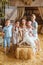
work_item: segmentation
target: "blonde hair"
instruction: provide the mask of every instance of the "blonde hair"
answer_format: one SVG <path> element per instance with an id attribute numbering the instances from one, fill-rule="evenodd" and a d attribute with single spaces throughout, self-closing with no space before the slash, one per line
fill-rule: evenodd
<path id="1" fill-rule="evenodd" d="M 36 15 L 34 14 L 32 14 L 32 17 L 36 19 Z"/>

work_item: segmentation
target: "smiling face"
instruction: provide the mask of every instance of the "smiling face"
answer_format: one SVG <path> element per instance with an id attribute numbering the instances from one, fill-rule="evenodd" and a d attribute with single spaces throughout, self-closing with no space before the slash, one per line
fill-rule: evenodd
<path id="1" fill-rule="evenodd" d="M 7 26 L 11 25 L 10 24 L 10 20 L 7 20 L 5 24 Z"/>
<path id="2" fill-rule="evenodd" d="M 20 24 L 18 20 L 15 24 L 16 27 L 19 27 Z"/>
<path id="3" fill-rule="evenodd" d="M 26 20 L 24 19 L 22 19 L 22 25 L 26 25 Z"/>
<path id="4" fill-rule="evenodd" d="M 31 17 L 32 22 L 34 22 L 36 18 L 36 17 L 33 13 Z"/>
<path id="5" fill-rule="evenodd" d="M 30 21 L 28 21 L 27 24 L 28 27 L 31 27 L 32 22 Z"/>

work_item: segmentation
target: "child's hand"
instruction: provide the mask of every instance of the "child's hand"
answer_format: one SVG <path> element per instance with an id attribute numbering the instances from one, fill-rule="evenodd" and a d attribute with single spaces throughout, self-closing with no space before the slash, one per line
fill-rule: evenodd
<path id="1" fill-rule="evenodd" d="M 29 36 L 32 36 L 32 34 L 29 34 Z"/>
<path id="2" fill-rule="evenodd" d="M 6 33 L 2 32 L 2 36 L 4 39 L 5 34 Z"/>

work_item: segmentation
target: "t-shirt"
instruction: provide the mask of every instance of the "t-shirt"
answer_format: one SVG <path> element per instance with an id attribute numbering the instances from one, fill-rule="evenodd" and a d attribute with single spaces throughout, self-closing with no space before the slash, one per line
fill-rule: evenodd
<path id="1" fill-rule="evenodd" d="M 5 37 L 12 37 L 12 27 L 14 26 L 10 25 L 9 26 L 5 26 L 3 29 L 3 31 L 5 34 L 4 38 Z"/>

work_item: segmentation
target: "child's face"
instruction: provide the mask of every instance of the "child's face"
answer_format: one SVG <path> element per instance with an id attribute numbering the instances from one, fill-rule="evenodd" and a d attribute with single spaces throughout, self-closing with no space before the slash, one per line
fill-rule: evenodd
<path id="1" fill-rule="evenodd" d="M 24 25 L 26 25 L 26 20 L 24 18 L 22 21 L 23 26 Z"/>
<path id="2" fill-rule="evenodd" d="M 17 22 L 16 25 L 16 27 L 19 27 L 19 24 L 21 23 Z"/>
<path id="3" fill-rule="evenodd" d="M 8 26 L 10 25 L 10 20 L 6 21 L 5 25 Z"/>
<path id="4" fill-rule="evenodd" d="M 32 22 L 30 21 L 28 21 L 27 24 L 28 27 L 31 27 Z"/>

